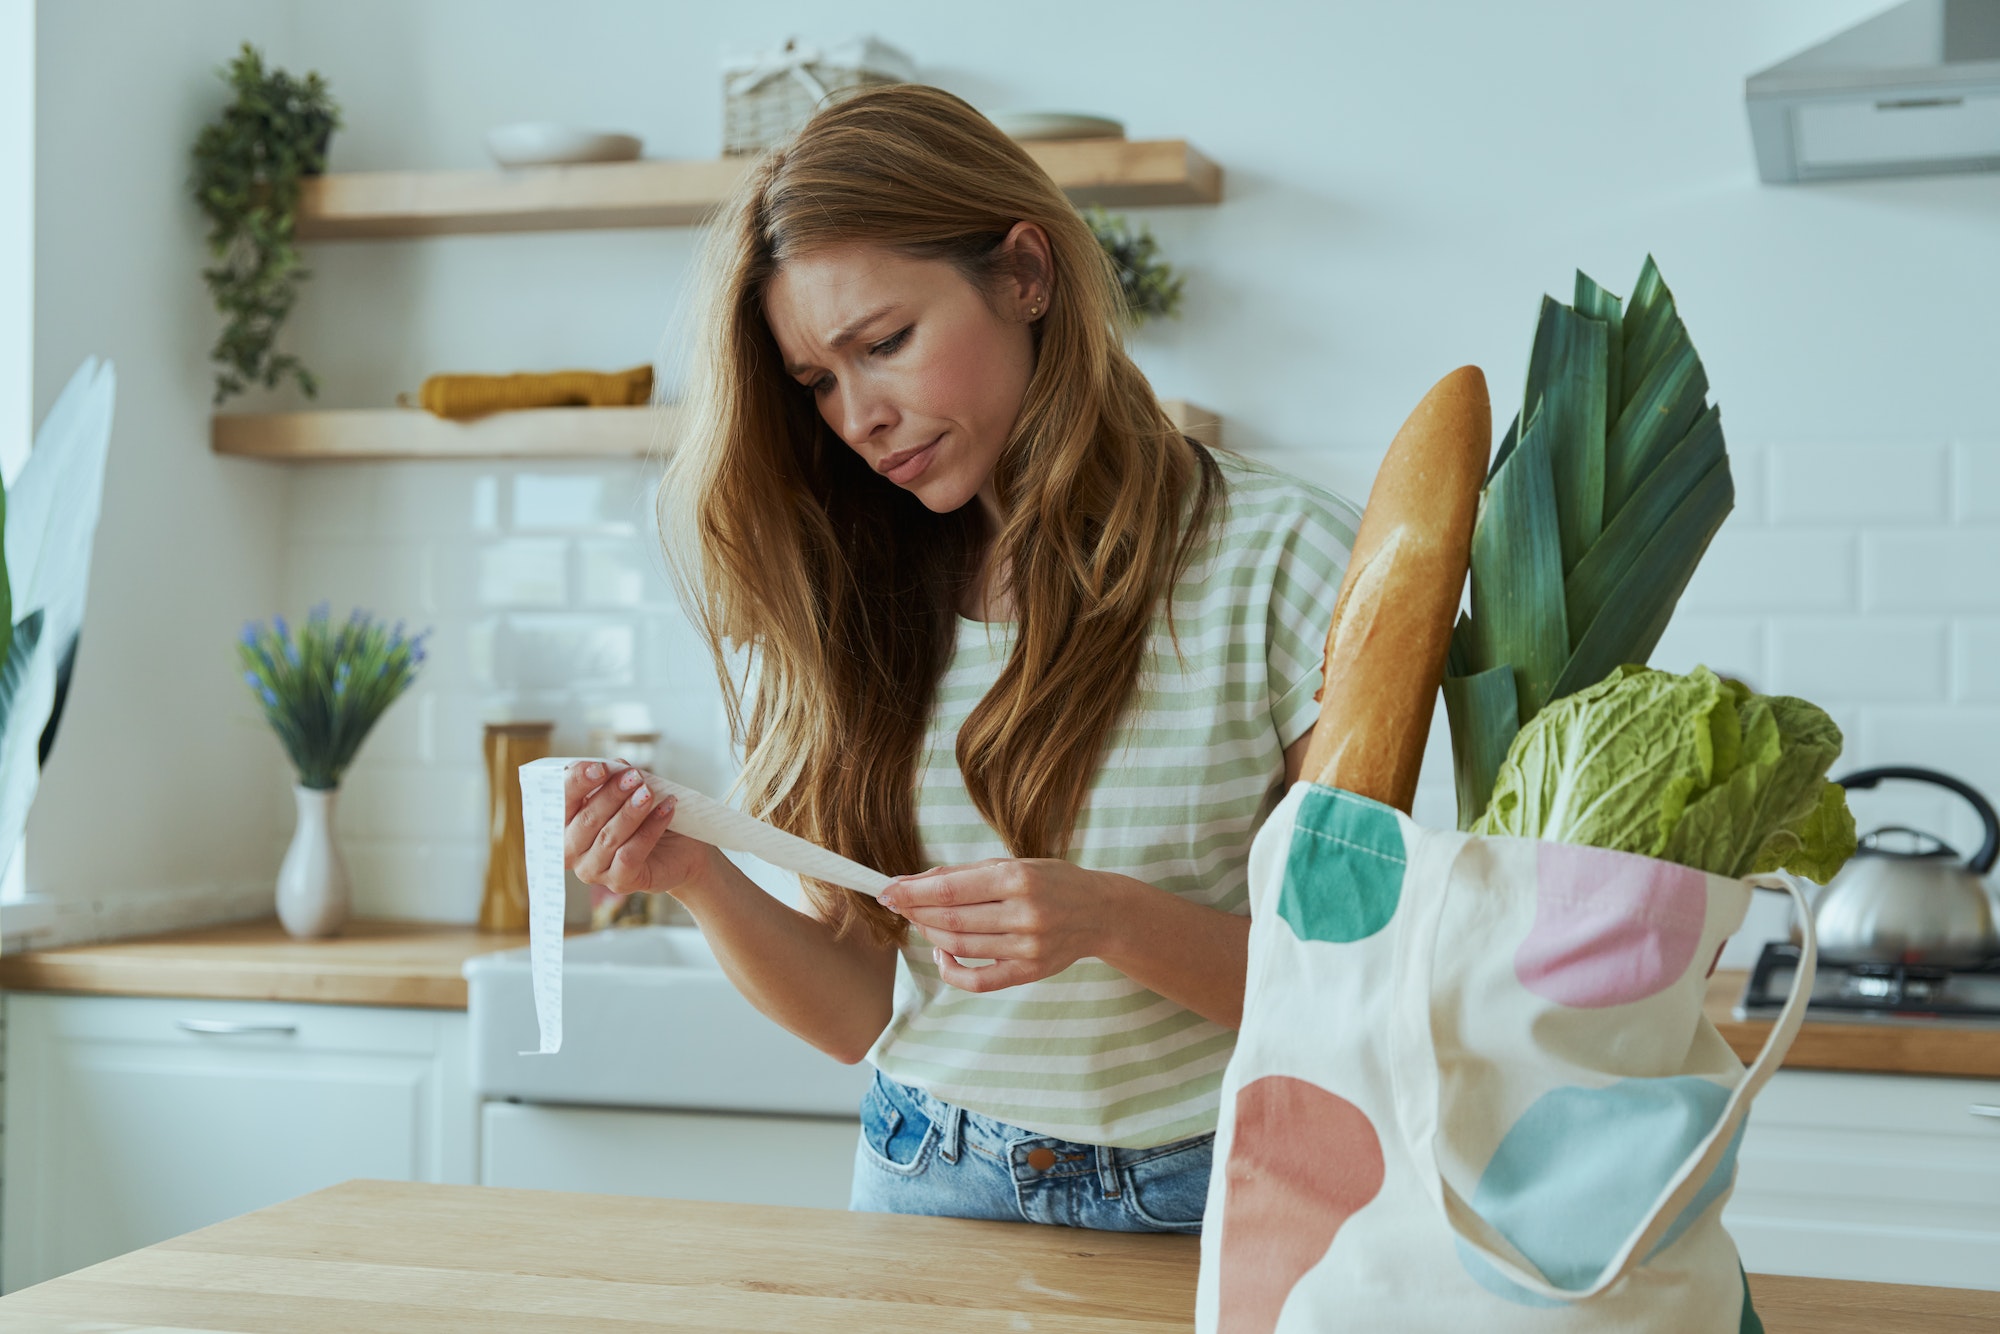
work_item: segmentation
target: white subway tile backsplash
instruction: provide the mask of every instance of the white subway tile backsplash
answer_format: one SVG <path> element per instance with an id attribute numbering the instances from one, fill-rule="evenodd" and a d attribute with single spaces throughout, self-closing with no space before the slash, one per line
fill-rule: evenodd
<path id="1" fill-rule="evenodd" d="M 585 607 L 637 607 L 658 604 L 671 598 L 662 574 L 655 572 L 653 551 L 648 539 L 637 538 L 627 541 L 582 541 L 578 543 L 578 602 Z"/>
<path id="2" fill-rule="evenodd" d="M 551 718 L 558 753 L 580 753 L 594 724 L 660 730 L 660 769 L 720 795 L 736 770 L 708 650 L 677 605 L 655 540 L 650 469 L 620 462 L 507 466 L 449 462 L 296 470 L 285 591 L 289 616 L 322 599 L 435 628 L 420 685 L 391 708 L 365 746 L 339 817 L 361 913 L 469 922 L 476 913 L 485 864 L 483 726 L 487 720 Z M 1800 694 L 1827 708 L 1849 740 L 1840 769 L 1890 761 L 1933 765 L 2000 793 L 2000 523 L 2000 447 L 1732 447 L 1737 500 L 1651 662 L 1681 672 L 1700 662 L 1764 690 Z M 1377 448 L 1263 453 L 1265 461 L 1363 504 L 1382 453 Z M 1898 817 L 1964 841 L 1967 819 L 1948 796 L 1890 788 L 1855 799 L 1865 826 Z M 1418 818 L 1445 828 L 1457 819 L 1441 709 L 1418 791 Z"/>
<path id="3" fill-rule="evenodd" d="M 1871 531 L 1862 536 L 1862 606 L 1867 612 L 1896 613 L 1919 612 L 1955 613 L 2000 611 L 2000 528 L 1942 528 L 1925 531 Z"/>
<path id="4" fill-rule="evenodd" d="M 1764 619 L 1755 616 L 1705 614 L 1678 610 L 1648 661 L 1650 666 L 1683 674 L 1700 664 L 1720 674 L 1738 679 L 1757 689 L 1762 689 L 1767 675 Z"/>
<path id="5" fill-rule="evenodd" d="M 1849 616 L 1840 618 L 1778 619 L 1771 627 L 1771 671 L 1768 691 L 1804 697 L 1822 705 L 1832 702 L 1928 702 L 1945 700 L 1949 694 L 1949 625 L 1942 619 Z"/>
<path id="6" fill-rule="evenodd" d="M 389 623 L 404 620 L 410 633 L 415 633 L 435 608 L 428 550 L 421 544 L 371 540 L 297 542 L 288 550 L 283 585 L 289 610 L 302 616 L 310 606 L 327 601 L 334 620 L 344 620 L 351 609 L 358 607 Z"/>
<path id="7" fill-rule="evenodd" d="M 1745 525 L 1761 525 L 1771 518 L 1770 483 L 1772 462 L 1770 449 L 1740 447 L 1732 443 L 1728 448 L 1735 501 L 1732 516 L 1737 523 Z"/>
<path id="8" fill-rule="evenodd" d="M 428 762 L 443 766 L 477 767 L 484 773 L 484 729 L 487 722 L 521 721 L 548 718 L 547 713 L 529 708 L 510 692 L 479 690 L 460 690 L 439 695 L 433 727 L 433 758 Z M 559 730 L 555 740 L 558 753 L 564 753 L 570 739 Z"/>
<path id="9" fill-rule="evenodd" d="M 440 636 L 439 651 L 434 656 L 448 662 L 455 660 L 461 664 L 461 670 L 446 680 L 488 691 L 500 688 L 499 647 L 502 624 L 499 617 L 484 617 L 456 630 L 455 634 Z"/>
<path id="10" fill-rule="evenodd" d="M 1935 786 L 1888 781 L 1873 789 L 1853 791 L 1848 796 L 1849 808 L 1855 819 L 1859 836 L 1894 825 L 1922 831 L 1944 840 L 1963 854 L 1977 846 L 1977 823 L 1970 809 L 1958 797 Z M 1836 778 L 1853 770 L 1843 768 L 1834 770 Z"/>
<path id="11" fill-rule="evenodd" d="M 1701 613 L 1847 610 L 1856 603 L 1855 536 L 1835 529 L 1769 529 L 1728 522 L 1716 536 L 1679 603 L 1683 610 Z"/>
<path id="12" fill-rule="evenodd" d="M 1968 522 L 2000 520 L 2000 440 L 1959 442 L 1953 449 L 1953 475 L 1954 513 L 1959 520 Z"/>
<path id="13" fill-rule="evenodd" d="M 649 679 L 672 689 L 677 696 L 692 693 L 720 704 L 721 690 L 707 645 L 693 624 L 674 606 L 645 617 L 642 639 L 643 669 Z"/>
<path id="14" fill-rule="evenodd" d="M 1850 521 L 1886 524 L 1943 520 L 1949 509 L 1949 454 L 1942 446 L 1907 444 L 1892 445 L 1786 445 L 1772 450 L 1772 518 L 1779 523 L 1824 523 Z"/>
<path id="15" fill-rule="evenodd" d="M 568 543 L 561 539 L 511 538 L 479 547 L 473 555 L 477 566 L 478 604 L 487 607 L 562 607 L 568 603 Z M 449 568 L 443 552 L 439 552 L 439 569 Z"/>
<path id="16" fill-rule="evenodd" d="M 421 766 L 372 763 L 380 757 L 370 756 L 370 763 L 356 765 L 342 785 L 338 819 L 347 826 L 367 830 L 370 836 L 429 842 L 458 842 L 483 837 L 487 826 L 488 805 L 484 770 L 459 759 L 458 763 Z"/>
<path id="17" fill-rule="evenodd" d="M 415 683 L 382 714 L 360 748 L 357 759 L 372 764 L 426 765 L 434 762 L 433 732 L 439 697 L 429 674 L 430 663 L 420 666 Z"/>
<path id="18" fill-rule="evenodd" d="M 1964 705 L 1881 706 L 1865 712 L 1857 761 L 1868 765 L 1913 764 L 1946 770 L 2000 797 L 2000 706 Z"/>
<path id="19" fill-rule="evenodd" d="M 2000 703 L 2000 619 L 1963 619 L 1955 627 L 1954 699 L 1967 702 Z"/>
<path id="20" fill-rule="evenodd" d="M 1868 712 L 1862 728 L 1862 744 L 1854 758 L 1854 767 L 1899 764 L 1934 768 L 1963 780 L 1993 799 L 2000 799 L 2000 707 L 1955 705 L 1927 707 L 1881 707 Z M 1886 783 L 1878 794 L 1858 793 L 1852 803 L 1865 831 L 1876 807 L 1915 806 L 1930 819 L 1941 818 L 1928 812 L 1941 811 L 1945 826 L 1918 824 L 1915 819 L 1901 820 L 1944 836 L 1964 853 L 1976 845 L 1978 826 L 1965 802 L 1916 784 Z"/>
<path id="21" fill-rule="evenodd" d="M 500 478 L 493 464 L 483 461 L 409 461 L 364 465 L 379 476 L 373 513 L 374 531 L 387 536 L 452 537 L 479 537 L 497 534 L 502 527 L 499 510 Z"/>
<path id="22" fill-rule="evenodd" d="M 639 531 L 639 520 L 649 512 L 640 506 L 633 487 L 615 485 L 615 477 L 603 473 L 520 473 L 512 479 L 511 527 L 517 532 L 560 530 L 627 536 Z"/>
<path id="23" fill-rule="evenodd" d="M 508 686 L 519 691 L 560 693 L 633 687 L 636 681 L 636 630 L 632 621 L 577 615 L 519 615 L 506 618 L 495 641 L 496 674 L 503 673 Z"/>
<path id="24" fill-rule="evenodd" d="M 357 831 L 342 837 L 342 849 L 352 886 L 354 916 L 468 923 L 477 920 L 488 854 L 485 838 L 456 840 L 387 838 L 365 835 Z"/>
<path id="25" fill-rule="evenodd" d="M 1856 762 L 1854 757 L 1860 754 L 1863 720 L 1867 710 L 1864 706 L 1814 700 L 1830 717 L 1840 732 L 1843 740 L 1843 750 L 1839 761 L 1834 767 L 1834 773 Z"/>

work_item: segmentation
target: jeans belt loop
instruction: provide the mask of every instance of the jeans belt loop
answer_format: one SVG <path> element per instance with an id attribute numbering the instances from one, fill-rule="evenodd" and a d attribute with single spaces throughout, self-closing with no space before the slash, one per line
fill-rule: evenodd
<path id="1" fill-rule="evenodd" d="M 1100 1185 L 1105 1199 L 1118 1199 L 1121 1193 L 1116 1147 L 1094 1146 Z"/>
<path id="2" fill-rule="evenodd" d="M 945 1163 L 957 1164 L 960 1156 L 963 1134 L 964 1109 L 956 1104 L 946 1104 L 947 1110 L 944 1119 L 940 1156 Z"/>

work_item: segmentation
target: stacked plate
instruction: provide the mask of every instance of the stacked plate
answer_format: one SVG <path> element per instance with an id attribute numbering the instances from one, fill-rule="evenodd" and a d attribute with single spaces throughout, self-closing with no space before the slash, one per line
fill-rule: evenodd
<path id="1" fill-rule="evenodd" d="M 628 134 L 584 130 L 547 122 L 532 122 L 498 126 L 487 133 L 487 147 L 502 168 L 633 160 L 640 156 L 641 139 Z"/>
<path id="2" fill-rule="evenodd" d="M 1035 141 L 1110 138 L 1125 138 L 1123 122 L 1105 117 L 1078 113 L 1046 111 L 1007 111 L 994 113 L 988 118 L 1006 134 L 1019 141 Z"/>

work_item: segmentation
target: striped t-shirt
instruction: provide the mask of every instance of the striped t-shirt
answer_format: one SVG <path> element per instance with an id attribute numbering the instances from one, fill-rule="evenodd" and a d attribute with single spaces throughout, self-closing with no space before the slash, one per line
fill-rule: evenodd
<path id="1" fill-rule="evenodd" d="M 1325 635 L 1358 520 L 1353 507 L 1324 491 L 1237 456 L 1216 455 L 1224 478 L 1207 539 L 1195 549 L 1173 594 L 1180 655 L 1159 616 L 1133 701 L 1113 732 L 1070 841 L 1069 860 L 1086 868 L 1117 872 L 1224 912 L 1247 914 L 1247 858 L 1255 830 L 1283 792 L 1283 750 L 1314 723 Z M 1221 1078 L 1236 1036 L 1092 957 L 1039 981 L 976 996 L 943 983 L 926 941 L 913 929 L 895 1015 L 868 1057 L 884 1074 L 954 1104 L 1039 1133 L 1103 1146 L 1148 1147 L 1211 1131 L 1216 1126 Z M 1011 855 L 971 802 L 955 758 L 955 736 L 976 703 L 994 684 L 1013 644 L 1013 626 L 959 618 L 956 646 L 926 734 L 918 800 L 919 833 L 928 862 L 940 867 Z"/>

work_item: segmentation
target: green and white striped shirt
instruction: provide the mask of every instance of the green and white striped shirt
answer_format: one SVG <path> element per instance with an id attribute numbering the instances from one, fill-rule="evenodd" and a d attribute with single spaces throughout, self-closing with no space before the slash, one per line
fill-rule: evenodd
<path id="1" fill-rule="evenodd" d="M 1160 616 L 1133 702 L 1113 732 L 1072 837 L 1068 859 L 1085 868 L 1116 872 L 1225 912 L 1247 914 L 1247 857 L 1256 829 L 1283 792 L 1283 751 L 1315 721 L 1324 640 L 1358 521 L 1354 507 L 1328 493 L 1241 457 L 1217 454 L 1225 483 L 1206 541 L 1196 548 L 1173 595 L 1180 656 Z M 913 930 L 895 1016 L 868 1056 L 884 1074 L 959 1106 L 1044 1134 L 1103 1146 L 1148 1147 L 1211 1131 L 1216 1126 L 1221 1078 L 1236 1036 L 1092 957 L 1041 981 L 976 996 L 944 984 L 923 939 Z M 955 757 L 955 736 L 977 701 L 992 687 L 1013 645 L 1013 626 L 959 619 L 957 643 L 928 730 L 916 813 L 926 858 L 940 866 L 1010 855 L 969 799 Z"/>

